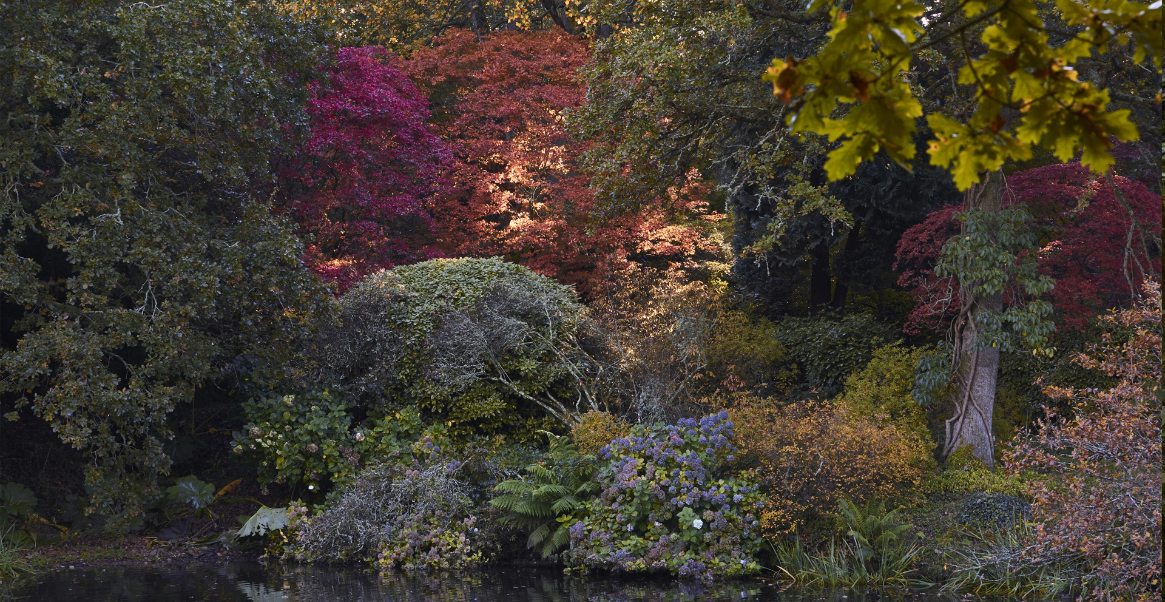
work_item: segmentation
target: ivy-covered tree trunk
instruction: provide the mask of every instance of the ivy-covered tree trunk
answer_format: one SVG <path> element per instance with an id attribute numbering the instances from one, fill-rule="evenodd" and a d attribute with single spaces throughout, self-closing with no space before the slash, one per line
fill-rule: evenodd
<path id="1" fill-rule="evenodd" d="M 973 455 L 989 467 L 993 467 L 994 455 L 994 440 L 992 430 L 993 409 L 1000 362 L 1000 351 L 998 347 L 981 343 L 979 337 L 986 315 L 998 316 L 1002 311 L 1002 294 L 998 292 L 987 294 L 976 293 L 976 282 L 959 282 L 960 312 L 954 324 L 954 385 L 952 389 L 953 415 L 946 423 L 944 457 L 963 446 L 971 446 Z M 987 173 L 982 181 L 969 189 L 965 198 L 963 211 L 978 209 L 996 216 L 1002 211 L 1003 175 L 1001 171 Z M 965 221 L 959 234 L 966 237 L 968 225 Z"/>

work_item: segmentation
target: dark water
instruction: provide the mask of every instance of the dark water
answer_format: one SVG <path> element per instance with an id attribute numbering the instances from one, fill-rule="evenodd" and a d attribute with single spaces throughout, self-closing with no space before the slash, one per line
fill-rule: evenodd
<path id="1" fill-rule="evenodd" d="M 423 601 L 478 602 L 658 602 L 708 600 L 724 601 L 857 602 L 895 600 L 926 602 L 949 602 L 958 599 L 926 592 L 890 595 L 870 592 L 840 591 L 822 592 L 787 589 L 782 584 L 761 579 L 702 585 L 663 579 L 590 577 L 585 579 L 564 576 L 559 570 L 540 568 L 501 568 L 452 575 L 400 576 L 383 579 L 358 570 L 306 567 L 283 567 L 240 562 L 222 565 L 198 564 L 92 568 L 48 572 L 0 586 L 0 602 L 193 602 L 418 602 Z"/>

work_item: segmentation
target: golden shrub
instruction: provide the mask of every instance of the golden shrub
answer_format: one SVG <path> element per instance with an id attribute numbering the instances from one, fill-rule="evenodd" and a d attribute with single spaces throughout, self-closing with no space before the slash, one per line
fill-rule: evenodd
<path id="1" fill-rule="evenodd" d="M 841 498 L 847 497 L 859 502 L 871 497 L 894 498 L 917 488 L 924 472 L 916 459 L 928 453 L 928 447 L 917 432 L 896 426 L 879 416 L 860 416 L 847 412 L 844 407 L 820 401 L 803 401 L 780 408 L 755 402 L 741 405 L 730 412 L 736 431 L 735 442 L 739 449 L 741 462 L 757 469 L 757 475 L 770 500 L 761 515 L 761 529 L 768 538 L 793 531 L 808 520 L 828 514 L 836 509 Z"/>
<path id="2" fill-rule="evenodd" d="M 572 438 L 579 452 L 583 454 L 596 455 L 600 449 L 614 439 L 626 436 L 630 431 L 631 427 L 620 418 L 607 412 L 592 411 L 582 415 L 581 422 L 574 426 L 572 432 Z"/>
<path id="3" fill-rule="evenodd" d="M 836 400 L 850 416 L 876 417 L 882 416 L 890 423 L 902 429 L 915 433 L 925 445 L 925 451 L 915 459 L 923 469 L 932 470 L 936 467 L 932 452 L 934 445 L 928 425 L 926 412 L 913 396 L 913 389 L 915 385 L 915 367 L 926 350 L 904 348 L 898 342 L 876 349 L 868 366 L 847 378 L 844 394 Z"/>

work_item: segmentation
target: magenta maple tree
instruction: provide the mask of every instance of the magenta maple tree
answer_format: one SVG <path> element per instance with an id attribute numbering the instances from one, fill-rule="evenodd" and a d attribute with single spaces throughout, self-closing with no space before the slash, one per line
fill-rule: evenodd
<path id="1" fill-rule="evenodd" d="M 588 177 L 577 164 L 587 145 L 571 136 L 564 124 L 563 113 L 585 102 L 585 87 L 577 72 L 590 58 L 587 41 L 556 31 L 495 32 L 478 41 L 471 31 L 454 30 L 439 39 L 433 47 L 416 51 L 401 67 L 434 101 L 434 128 L 454 153 L 449 192 L 428 203 L 438 247 L 450 256 L 500 256 L 577 287 L 585 295 L 593 293 L 601 282 L 627 267 L 628 261 L 657 259 L 681 262 L 701 250 L 714 251 L 707 237 L 708 225 L 722 217 L 707 211 L 706 188 L 694 174 L 688 185 L 674 189 L 668 197 L 623 213 L 602 215 Z"/>
<path id="2" fill-rule="evenodd" d="M 1156 229 L 1162 217 L 1159 199 L 1143 183 L 1117 175 L 1097 176 L 1077 162 L 1044 166 L 1019 172 L 1007 178 L 1003 204 L 1027 203 L 1041 237 L 1040 270 L 1056 279 L 1056 287 L 1048 294 L 1062 327 L 1082 329 L 1091 317 L 1113 307 L 1128 307 L 1145 280 L 1161 273 L 1160 236 Z M 945 242 L 959 232 L 959 223 L 953 218 L 962 208 L 953 204 L 931 213 L 923 222 L 908 229 L 899 241 L 894 269 L 900 272 L 898 284 L 911 290 L 915 303 L 903 329 L 907 334 L 917 334 L 925 330 L 939 330 L 949 324 L 958 308 L 958 284 L 949 278 L 935 276 L 934 267 Z"/>
<path id="3" fill-rule="evenodd" d="M 276 201 L 277 209 L 293 217 L 306 241 L 305 260 L 312 269 L 343 291 L 372 271 L 440 256 L 432 241 L 433 223 L 425 204 L 447 191 L 446 173 L 452 157 L 447 147 L 426 122 L 430 115 L 428 100 L 400 68 L 400 61 L 379 47 L 338 48 L 326 85 L 315 90 L 307 108 L 311 135 L 281 164 L 282 193 Z"/>

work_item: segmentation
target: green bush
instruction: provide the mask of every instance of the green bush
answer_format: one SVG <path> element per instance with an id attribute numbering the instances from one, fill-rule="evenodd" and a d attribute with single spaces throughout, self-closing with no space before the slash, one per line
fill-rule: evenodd
<path id="1" fill-rule="evenodd" d="M 512 438 L 533 438 L 536 431 L 574 420 L 563 399 L 575 400 L 574 383 L 564 361 L 564 342 L 572 340 L 584 309 L 573 290 L 518 265 L 495 259 L 440 259 L 396 268 L 371 275 L 340 298 L 340 324 L 317 345 L 315 357 L 326 378 L 350 391 L 356 404 L 381 415 L 411 404 L 425 413 L 426 421 L 445 423 L 455 438 L 506 433 Z"/>
<path id="2" fill-rule="evenodd" d="M 33 544 L 33 538 L 30 526 L 26 520 L 36 506 L 37 499 L 31 490 L 20 484 L 10 482 L 0 488 L 0 544 L 18 548 L 26 547 Z"/>
<path id="3" fill-rule="evenodd" d="M 238 454 L 249 453 L 258 459 L 258 477 L 261 483 L 303 483 L 311 491 L 319 493 L 334 484 L 339 485 L 349 483 L 361 465 L 412 459 L 406 455 L 423 430 L 419 412 L 409 407 L 380 418 L 367 421 L 364 427 L 353 428 L 351 408 L 341 395 L 326 391 L 296 395 L 273 396 L 247 402 L 243 405 L 247 420 L 244 431 L 234 433 L 233 450 Z"/>
<path id="4" fill-rule="evenodd" d="M 841 392 L 844 383 L 850 375 L 863 369 L 872 358 L 875 350 L 900 338 L 893 329 L 879 322 L 868 314 L 849 314 L 839 319 L 833 316 L 811 317 L 807 318 L 793 317 L 786 318 L 776 326 L 776 337 L 800 367 L 800 371 L 806 385 L 826 397 L 831 397 Z"/>
<path id="5" fill-rule="evenodd" d="M 1023 472 L 1016 474 L 1007 474 L 1002 471 L 992 471 L 973 456 L 969 447 L 965 446 L 952 452 L 942 470 L 924 476 L 921 483 L 921 490 L 928 494 L 945 494 L 958 496 L 978 492 L 984 492 L 1016 496 L 1024 495 L 1028 482 L 1034 475 L 1029 472 Z"/>

